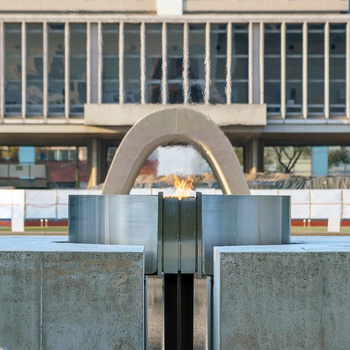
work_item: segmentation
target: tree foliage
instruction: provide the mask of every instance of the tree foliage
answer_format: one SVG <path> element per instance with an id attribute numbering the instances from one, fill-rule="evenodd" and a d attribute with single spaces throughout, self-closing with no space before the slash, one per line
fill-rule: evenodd
<path id="1" fill-rule="evenodd" d="M 244 160 L 244 156 L 243 147 L 234 147 L 235 152 L 239 161 L 240 165 L 243 165 Z"/>
<path id="2" fill-rule="evenodd" d="M 0 147 L 0 161 L 6 161 L 15 162 L 17 163 L 19 159 L 18 152 L 19 154 L 19 147 L 17 146 L 12 146 L 8 147 L 4 146 L 2 147 Z"/>
<path id="3" fill-rule="evenodd" d="M 276 154 L 279 167 L 282 172 L 287 173 L 291 173 L 295 165 L 302 155 L 310 155 L 311 153 L 311 147 L 295 147 L 278 146 L 274 147 L 273 146 L 274 151 Z"/>
<path id="4" fill-rule="evenodd" d="M 329 151 L 328 158 L 328 164 L 329 168 L 333 167 L 334 166 L 339 166 L 341 163 L 346 164 L 350 163 L 350 158 L 345 146 L 341 146 L 340 149 L 337 149 Z"/>

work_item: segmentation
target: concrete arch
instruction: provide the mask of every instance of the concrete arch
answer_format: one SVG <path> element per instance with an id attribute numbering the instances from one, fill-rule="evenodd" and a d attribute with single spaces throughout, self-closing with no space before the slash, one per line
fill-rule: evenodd
<path id="1" fill-rule="evenodd" d="M 125 194 L 129 193 L 144 162 L 147 158 L 157 147 L 175 142 L 180 142 L 194 145 L 211 167 L 224 194 L 250 194 L 248 186 L 233 148 L 228 139 L 215 123 L 202 113 L 186 108 L 171 108 L 153 113 L 140 120 L 132 127 L 124 138 L 115 155 L 105 181 L 102 192 L 104 194 Z"/>

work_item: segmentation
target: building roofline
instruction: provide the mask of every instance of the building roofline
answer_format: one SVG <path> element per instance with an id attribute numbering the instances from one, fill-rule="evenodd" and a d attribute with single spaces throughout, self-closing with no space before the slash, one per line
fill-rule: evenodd
<path id="1" fill-rule="evenodd" d="M 337 22 L 345 22 L 350 21 L 350 14 L 346 13 L 342 14 L 336 13 L 280 13 L 258 14 L 254 13 L 234 14 L 223 14 L 219 13 L 213 14 L 185 14 L 181 16 L 161 16 L 146 14 L 140 14 L 100 13 L 91 13 L 75 13 L 71 12 L 59 13 L 45 12 L 25 13 L 12 13 L 0 12 L 0 21 L 11 22 L 25 21 L 30 22 L 54 22 L 58 23 L 69 22 L 116 22 L 121 21 L 135 23 L 143 22 L 156 23 L 168 22 L 172 23 L 197 22 L 239 22 L 243 23 L 252 22 L 263 22 L 278 23 L 282 22 L 301 23 L 306 22 L 311 23 L 328 22 L 326 21 Z"/>

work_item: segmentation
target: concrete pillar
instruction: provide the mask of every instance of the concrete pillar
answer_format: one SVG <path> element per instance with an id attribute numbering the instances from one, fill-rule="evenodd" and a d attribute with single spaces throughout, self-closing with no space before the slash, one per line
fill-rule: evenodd
<path id="1" fill-rule="evenodd" d="M 88 146 L 88 161 L 89 173 L 88 186 L 86 187 L 90 188 L 97 185 L 102 182 L 101 181 L 101 175 L 100 160 L 104 157 L 101 157 L 101 151 L 100 153 L 101 148 L 100 146 L 101 142 L 100 139 L 94 138 L 90 143 Z"/>
<path id="2" fill-rule="evenodd" d="M 99 70 L 98 65 L 98 55 L 99 51 L 98 46 L 98 42 L 99 38 L 98 33 L 98 24 L 93 22 L 90 26 L 90 82 L 90 103 L 98 103 L 98 74 Z"/>
<path id="3" fill-rule="evenodd" d="M 250 103 L 257 104 L 261 104 L 260 95 L 260 87 L 261 81 L 260 77 L 261 71 L 261 46 L 260 48 L 261 28 L 260 23 L 253 23 L 252 28 L 252 54 L 251 52 L 252 65 L 251 70 L 252 68 L 251 85 L 252 96 L 250 102 Z"/>
<path id="4" fill-rule="evenodd" d="M 254 174 L 258 172 L 263 172 L 263 147 L 261 143 L 258 139 L 253 139 L 245 146 L 244 153 L 244 172 L 247 173 Z"/>

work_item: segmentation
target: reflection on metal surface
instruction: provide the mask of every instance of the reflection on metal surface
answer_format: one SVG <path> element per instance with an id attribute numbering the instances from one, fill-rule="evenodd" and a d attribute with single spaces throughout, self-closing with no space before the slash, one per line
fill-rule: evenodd
<path id="1" fill-rule="evenodd" d="M 128 245 L 145 245 L 145 274 L 154 274 L 158 271 L 159 277 L 162 272 L 171 273 L 193 273 L 198 272 L 198 276 L 205 275 L 213 275 L 213 246 L 290 244 L 290 198 L 285 196 L 205 195 L 197 194 L 198 198 L 184 198 L 181 202 L 174 198 L 164 198 L 162 202 L 155 196 L 103 195 L 78 195 L 69 197 L 69 232 L 70 242 Z M 158 234 L 158 229 L 162 231 L 161 238 Z"/>
<path id="2" fill-rule="evenodd" d="M 256 245 L 263 245 L 286 244 L 290 243 L 290 202 L 289 197 L 283 196 L 253 196 L 237 195 L 233 196 L 227 195 L 226 196 L 202 195 L 202 218 L 203 262 L 203 275 L 213 275 L 213 247 L 217 246 Z"/>
<path id="3" fill-rule="evenodd" d="M 196 220 L 196 198 L 187 197 L 180 200 L 176 198 L 163 198 L 162 203 L 158 201 L 160 208 L 159 213 L 162 217 L 161 224 L 158 228 L 161 232 L 160 242 L 162 255 L 158 254 L 158 258 L 162 260 L 158 266 L 158 272 L 169 273 L 177 274 L 178 272 L 188 274 L 195 274 L 197 265 L 196 260 L 196 255 L 197 241 L 196 237 L 197 233 Z"/>
<path id="4" fill-rule="evenodd" d="M 78 195 L 69 197 L 69 241 L 75 243 L 111 244 L 122 245 L 136 245 L 145 247 L 145 274 L 154 274 L 157 270 L 157 244 L 158 210 L 157 197 L 153 196 L 105 195 Z"/>

